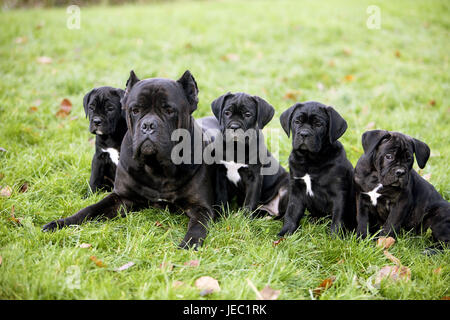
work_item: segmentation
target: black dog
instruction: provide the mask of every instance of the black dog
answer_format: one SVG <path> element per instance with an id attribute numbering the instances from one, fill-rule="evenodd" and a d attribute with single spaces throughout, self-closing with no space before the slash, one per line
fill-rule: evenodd
<path id="1" fill-rule="evenodd" d="M 289 157 L 290 174 L 289 193 L 289 203 L 284 220 L 284 224 L 279 236 L 293 233 L 297 229 L 306 209 L 311 213 L 312 217 L 318 217 L 332 215 L 331 232 L 335 233 L 343 226 L 352 229 L 355 223 L 355 209 L 353 179 L 353 167 L 346 157 L 345 151 L 341 143 L 336 140 L 343 135 L 347 128 L 347 123 L 333 108 L 317 102 L 306 102 L 295 104 L 281 114 L 280 121 L 282 126 L 289 137 L 291 130 L 293 137 L 292 143 L 293 149 Z"/>
<path id="2" fill-rule="evenodd" d="M 125 117 L 125 112 L 122 110 L 120 101 L 123 97 L 125 91 L 120 89 L 109 87 L 100 87 L 92 90 L 84 96 L 83 103 L 85 112 L 90 122 L 89 129 L 91 133 L 96 135 L 95 146 L 95 152 L 91 166 L 90 189 L 94 192 L 103 189 L 106 191 L 111 191 L 114 185 L 116 169 L 119 159 L 119 152 L 122 141 L 127 129 Z"/>
<path id="3" fill-rule="evenodd" d="M 424 229 L 431 228 L 434 239 L 446 243 L 450 242 L 450 204 L 442 198 L 433 186 L 424 179 L 413 169 L 414 155 L 420 168 L 424 168 L 430 155 L 430 149 L 425 143 L 400 133 L 381 130 L 372 130 L 364 133 L 362 137 L 362 143 L 364 151 L 355 168 L 355 181 L 357 204 L 357 219 L 358 223 L 357 230 L 358 234 L 365 238 L 368 231 L 373 232 L 382 225 L 381 236 L 392 236 L 401 229 L 420 231 Z"/>
<path id="4" fill-rule="evenodd" d="M 218 197 L 216 202 L 219 206 L 228 204 L 236 196 L 238 205 L 242 206 L 257 215 L 263 211 L 276 217 L 284 214 L 287 202 L 288 174 L 266 148 L 261 130 L 272 118 L 274 114 L 274 108 L 262 98 L 244 93 L 227 93 L 213 101 L 211 105 L 214 114 L 218 121 L 222 137 L 219 141 L 223 143 L 223 152 L 217 166 L 216 191 Z"/>
<path id="5" fill-rule="evenodd" d="M 177 142 L 170 139 L 175 129 L 183 129 L 193 136 L 201 129 L 196 123 L 191 114 L 197 108 L 198 98 L 198 89 L 195 80 L 189 71 L 186 71 L 178 81 L 158 78 L 140 80 L 131 72 L 122 104 L 125 109 L 128 131 L 123 139 L 113 192 L 99 202 L 81 210 L 73 216 L 51 222 L 43 227 L 44 232 L 72 224 L 79 224 L 86 220 L 98 217 L 111 218 L 130 209 L 137 210 L 141 208 L 167 206 L 171 209 L 182 209 L 190 218 L 186 235 L 180 245 L 182 248 L 195 247 L 201 244 L 207 233 L 207 223 L 215 216 L 212 207 L 214 199 L 214 187 L 212 167 L 204 164 L 187 163 L 173 164 L 171 152 Z M 201 142 L 193 147 L 203 150 L 206 143 Z"/>

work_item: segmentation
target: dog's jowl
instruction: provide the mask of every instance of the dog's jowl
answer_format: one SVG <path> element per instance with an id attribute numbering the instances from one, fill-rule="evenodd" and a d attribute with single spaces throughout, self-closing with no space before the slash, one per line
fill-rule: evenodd
<path id="1" fill-rule="evenodd" d="M 121 107 L 121 100 L 125 91 L 120 89 L 109 87 L 100 87 L 92 90 L 86 94 L 83 100 L 84 109 L 87 117 L 89 117 L 89 131 L 96 135 L 95 146 L 95 152 L 91 166 L 90 187 L 93 193 L 101 189 L 107 191 L 111 191 L 114 185 L 116 169 L 119 159 L 119 152 L 122 141 L 127 129 L 125 118 L 125 113 Z"/>
<path id="2" fill-rule="evenodd" d="M 364 151 L 355 168 L 355 182 L 357 206 L 357 232 L 364 238 L 368 232 L 374 232 L 381 227 L 381 236 L 391 236 L 402 229 L 419 231 L 431 228 L 433 239 L 449 244 L 450 238 L 450 204 L 442 198 L 433 186 L 424 179 L 413 169 L 414 155 L 420 168 L 424 168 L 430 155 L 430 149 L 425 143 L 400 133 L 382 130 L 372 130 L 364 133 L 362 137 L 362 143 Z"/>
<path id="3" fill-rule="evenodd" d="M 274 216 L 280 216 L 284 214 L 287 202 L 288 174 L 267 149 L 261 129 L 273 118 L 274 108 L 262 98 L 244 93 L 228 93 L 221 96 L 212 102 L 211 107 L 220 128 L 221 139 L 216 139 L 215 143 L 222 142 L 222 153 L 217 165 L 216 177 L 217 203 L 221 205 L 229 204 L 236 196 L 238 205 L 244 207 L 256 215 L 260 213 L 268 213 Z"/>
<path id="4" fill-rule="evenodd" d="M 86 220 L 97 218 L 111 218 L 130 209 L 137 210 L 151 206 L 158 207 L 168 207 L 173 210 L 182 209 L 190 219 L 187 232 L 180 246 L 184 248 L 201 245 L 206 236 L 208 223 L 213 216 L 214 187 L 212 181 L 212 167 L 204 164 L 186 163 L 174 164 L 171 158 L 171 149 L 180 141 L 171 141 L 171 135 L 177 128 L 189 131 L 192 137 L 201 129 L 192 116 L 197 107 L 198 99 L 198 88 L 195 80 L 189 71 L 186 71 L 180 79 L 175 81 L 169 79 L 153 78 L 140 80 L 131 72 L 122 104 L 125 109 L 128 130 L 122 142 L 113 192 L 99 202 L 81 210 L 73 216 L 51 222 L 43 227 L 44 231 L 51 230 L 72 224 L 79 224 Z M 206 146 L 201 142 L 201 151 Z"/>
<path id="5" fill-rule="evenodd" d="M 331 229 L 333 233 L 344 226 L 348 229 L 354 228 L 355 222 L 355 209 L 353 179 L 353 168 L 347 157 L 342 144 L 337 140 L 343 135 L 347 128 L 347 123 L 333 108 L 317 102 L 306 102 L 295 104 L 284 112 L 280 118 L 281 125 L 289 137 L 292 131 L 292 151 L 289 157 L 290 176 L 289 189 L 289 203 L 284 219 L 284 224 L 278 236 L 293 233 L 299 227 L 299 223 L 307 208 L 312 217 L 321 217 L 331 215 Z"/>

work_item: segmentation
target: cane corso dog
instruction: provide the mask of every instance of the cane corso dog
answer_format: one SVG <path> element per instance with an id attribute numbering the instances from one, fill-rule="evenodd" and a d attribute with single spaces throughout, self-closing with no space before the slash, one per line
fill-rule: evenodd
<path id="1" fill-rule="evenodd" d="M 418 231 L 431 229 L 434 240 L 448 244 L 450 240 L 450 206 L 430 183 L 423 178 L 413 169 L 414 155 L 420 168 L 424 168 L 430 155 L 430 148 L 424 142 L 397 132 L 381 130 L 366 131 L 362 136 L 362 142 L 364 153 L 358 161 L 355 170 L 355 184 L 357 204 L 357 232 L 361 237 L 366 237 L 368 232 L 372 232 L 381 227 L 380 236 L 392 236 L 401 229 Z"/>
<path id="2" fill-rule="evenodd" d="M 212 167 L 202 163 L 198 164 L 193 162 L 176 164 L 172 161 L 171 152 L 173 148 L 180 141 L 172 141 L 171 136 L 175 129 L 187 131 L 192 138 L 200 128 L 191 115 L 197 107 L 198 99 L 198 89 L 195 79 L 188 70 L 178 81 L 168 79 L 154 78 L 139 80 L 132 70 L 121 106 L 125 107 L 128 130 L 122 142 L 113 191 L 105 198 L 99 202 L 81 210 L 73 216 L 48 223 L 43 227 L 44 231 L 57 229 L 67 225 L 80 224 L 86 220 L 97 218 L 113 218 L 119 213 L 123 215 L 126 211 L 152 207 L 167 207 L 172 210 L 180 209 L 186 213 L 190 219 L 187 232 L 179 247 L 186 248 L 199 246 L 206 236 L 208 222 L 215 216 L 212 207 L 215 197 Z M 203 150 L 207 142 L 199 141 L 200 145 L 192 145 L 193 149 Z"/>
<path id="3" fill-rule="evenodd" d="M 244 93 L 232 93 L 228 92 L 213 101 L 211 105 L 213 113 L 219 123 L 222 139 L 215 139 L 223 144 L 223 151 L 216 170 L 216 189 L 218 197 L 216 201 L 219 205 L 228 205 L 235 197 L 239 206 L 242 206 L 255 216 L 267 213 L 278 218 L 284 214 L 287 202 L 288 174 L 267 149 L 261 129 L 273 118 L 275 108 L 261 98 Z"/>
<path id="4" fill-rule="evenodd" d="M 333 107 L 324 105 L 318 102 L 310 101 L 301 103 L 297 103 L 282 113 L 279 120 L 288 137 L 292 131 L 292 151 L 289 157 L 290 176 L 289 183 L 289 203 L 284 219 L 284 224 L 278 236 L 290 235 L 298 229 L 300 220 L 307 209 L 314 218 L 331 215 L 331 231 L 333 235 L 342 227 L 352 230 L 356 223 L 353 178 L 353 168 L 347 157 L 342 144 L 337 140 L 343 135 L 347 128 L 347 123 Z"/>
<path id="5" fill-rule="evenodd" d="M 91 166 L 90 188 L 93 193 L 99 190 L 111 191 L 114 185 L 116 169 L 119 159 L 119 152 L 122 141 L 127 129 L 124 110 L 121 107 L 121 100 L 125 92 L 124 90 L 105 86 L 93 89 L 84 96 L 83 103 L 86 117 L 89 117 L 89 131 L 96 135 L 95 144 L 95 152 Z"/>

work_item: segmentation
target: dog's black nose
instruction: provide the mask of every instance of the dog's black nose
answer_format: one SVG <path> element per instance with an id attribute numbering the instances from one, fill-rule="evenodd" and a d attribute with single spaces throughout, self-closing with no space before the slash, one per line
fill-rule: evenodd
<path id="1" fill-rule="evenodd" d="M 402 177 L 401 176 L 405 175 L 406 171 L 405 169 L 398 169 L 395 171 L 395 175 L 398 177 Z"/>
<path id="2" fill-rule="evenodd" d="M 93 123 L 97 126 L 98 126 L 102 123 L 101 119 L 96 117 L 97 118 L 93 118 Z"/>
<path id="3" fill-rule="evenodd" d="M 153 133 L 157 126 L 156 121 L 148 120 L 150 121 L 146 121 L 141 124 L 141 129 L 142 133 L 146 134 L 149 133 Z"/>
<path id="4" fill-rule="evenodd" d="M 299 134 L 300 134 L 301 137 L 305 138 L 309 136 L 310 136 L 310 132 L 307 130 L 300 130 Z"/>
<path id="5" fill-rule="evenodd" d="M 235 123 L 233 123 L 230 125 L 230 129 L 235 130 L 240 129 L 240 125 Z"/>

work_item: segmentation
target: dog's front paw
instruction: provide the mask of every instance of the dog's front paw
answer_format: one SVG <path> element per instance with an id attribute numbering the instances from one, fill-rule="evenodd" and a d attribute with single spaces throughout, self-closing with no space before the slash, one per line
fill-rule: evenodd
<path id="1" fill-rule="evenodd" d="M 285 224 L 282 229 L 278 234 L 279 237 L 287 236 L 293 234 L 298 228 L 298 226 L 293 225 L 289 224 Z"/>
<path id="2" fill-rule="evenodd" d="M 192 248 L 192 249 L 197 250 L 201 247 L 202 243 L 202 239 L 197 239 L 191 238 L 187 240 L 185 239 L 180 243 L 178 247 L 181 249 L 185 249 L 188 250 Z"/>
<path id="3" fill-rule="evenodd" d="M 51 232 L 56 230 L 60 228 L 61 226 L 58 222 L 58 220 L 56 220 L 46 224 L 42 227 L 42 231 L 45 232 Z"/>

